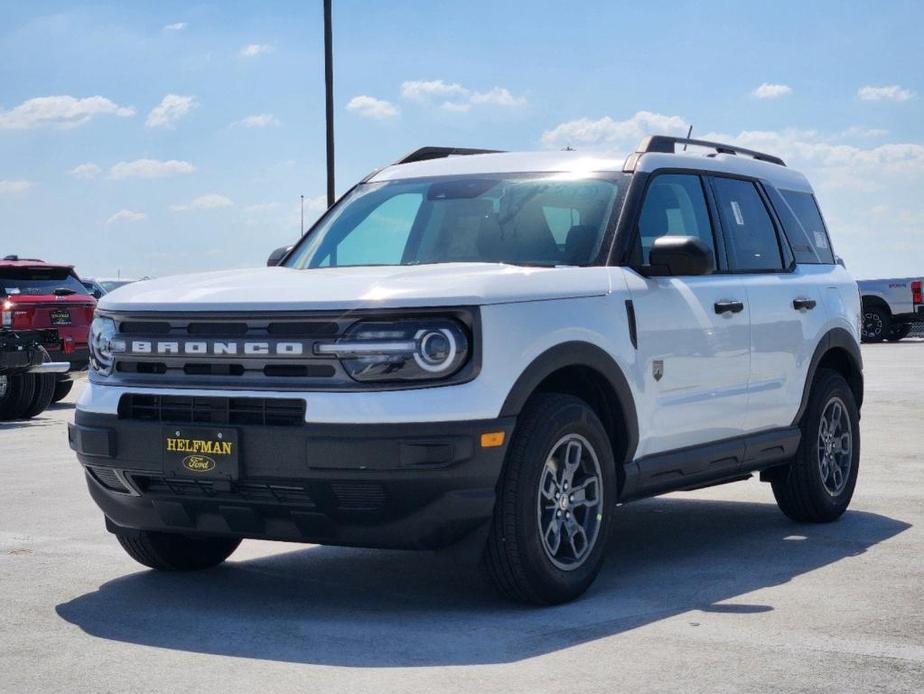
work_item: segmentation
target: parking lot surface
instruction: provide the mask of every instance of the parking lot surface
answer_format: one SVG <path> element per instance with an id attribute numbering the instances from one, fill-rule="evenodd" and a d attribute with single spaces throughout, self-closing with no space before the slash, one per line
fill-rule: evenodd
<path id="1" fill-rule="evenodd" d="M 476 573 L 449 555 L 320 547 L 246 541 L 225 566 L 198 574 L 156 574 L 132 562 L 104 529 L 102 518 L 87 494 L 81 470 L 66 443 L 66 421 L 72 417 L 74 396 L 30 422 L 0 424 L 0 692 L 288 691 L 369 692 L 454 691 L 556 692 L 629 691 L 836 691 L 921 692 L 924 683 L 924 340 L 864 347 L 866 394 L 862 423 L 863 447 L 859 482 L 851 508 L 838 523 L 816 526 L 794 525 L 776 509 L 769 486 L 755 480 L 635 503 L 620 509 L 606 567 L 586 596 L 573 604 L 543 609 L 519 607 L 497 599 Z"/>

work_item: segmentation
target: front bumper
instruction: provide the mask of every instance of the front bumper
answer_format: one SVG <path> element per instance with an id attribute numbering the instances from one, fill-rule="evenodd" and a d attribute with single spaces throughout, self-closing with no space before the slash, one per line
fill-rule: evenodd
<path id="1" fill-rule="evenodd" d="M 496 485 L 515 422 L 515 418 L 412 424 L 301 424 L 293 426 L 231 425 L 239 432 L 240 474 L 238 480 L 206 482 L 190 477 L 169 476 L 164 470 L 163 431 L 169 422 L 139 421 L 78 410 L 69 430 L 69 443 L 86 469 L 89 492 L 106 517 L 111 531 L 153 530 L 189 534 L 221 535 L 326 544 L 432 550 L 453 544 L 477 530 L 486 528 L 493 512 Z M 482 433 L 504 431 L 504 446 L 485 448 L 480 445 Z"/>

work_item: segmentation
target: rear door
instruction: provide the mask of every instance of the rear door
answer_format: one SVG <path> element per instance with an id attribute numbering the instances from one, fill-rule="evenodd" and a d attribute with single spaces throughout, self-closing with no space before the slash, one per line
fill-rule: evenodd
<path id="1" fill-rule="evenodd" d="M 748 384 L 747 414 L 743 428 L 747 432 L 790 426 L 800 403 L 810 360 L 827 322 L 824 294 L 827 279 L 833 265 L 802 265 L 795 262 L 792 249 L 783 234 L 767 190 L 755 180 L 713 176 L 710 180 L 715 197 L 730 269 L 746 289 L 750 311 L 750 374 Z"/>
<path id="2" fill-rule="evenodd" d="M 749 308 L 745 291 L 738 277 L 724 272 L 724 260 L 715 235 L 703 179 L 695 173 L 655 173 L 649 182 L 636 231 L 636 239 L 631 266 L 641 268 L 648 265 L 648 254 L 655 239 L 665 235 L 696 236 L 712 249 L 718 272 L 712 275 L 683 277 L 647 277 L 629 268 L 624 271 L 636 315 L 638 357 L 636 380 L 643 390 L 638 407 L 640 430 L 639 457 L 739 436 L 745 421 L 749 367 Z"/>

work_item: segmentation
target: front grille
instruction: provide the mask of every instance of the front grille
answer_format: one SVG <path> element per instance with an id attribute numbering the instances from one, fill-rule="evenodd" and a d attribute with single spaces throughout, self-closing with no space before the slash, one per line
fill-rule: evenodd
<path id="1" fill-rule="evenodd" d="M 251 481 L 216 484 L 212 481 L 151 476 L 134 475 L 132 479 L 142 493 L 151 496 L 165 496 L 201 499 L 230 500 L 245 501 L 255 503 L 296 504 L 302 507 L 314 507 L 315 503 L 307 489 L 302 485 L 295 483 L 286 483 Z"/>
<path id="2" fill-rule="evenodd" d="M 272 398 L 236 398 L 159 395 L 125 394 L 120 399 L 118 411 L 120 419 L 188 424 L 283 426 L 298 426 L 305 423 L 305 400 Z"/>
<path id="3" fill-rule="evenodd" d="M 122 482 L 115 471 L 111 468 L 88 466 L 87 468 L 93 478 L 104 487 L 109 490 L 124 493 L 129 493 L 130 491 Z"/>

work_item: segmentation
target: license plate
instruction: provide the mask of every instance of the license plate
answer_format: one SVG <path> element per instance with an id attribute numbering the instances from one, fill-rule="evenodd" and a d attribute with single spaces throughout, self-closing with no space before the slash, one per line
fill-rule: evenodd
<path id="1" fill-rule="evenodd" d="M 169 476 L 214 480 L 219 479 L 237 480 L 239 476 L 239 446 L 237 430 L 228 428 L 184 427 L 170 427 L 163 430 L 164 473 Z"/>
<path id="2" fill-rule="evenodd" d="M 68 310 L 62 309 L 56 309 L 51 311 L 50 316 L 51 323 L 54 325 L 71 325 L 71 316 Z"/>

